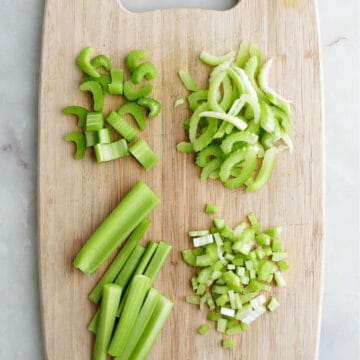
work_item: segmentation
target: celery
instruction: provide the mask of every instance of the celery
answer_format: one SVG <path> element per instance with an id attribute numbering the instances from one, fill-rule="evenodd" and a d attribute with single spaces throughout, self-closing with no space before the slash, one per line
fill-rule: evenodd
<path id="1" fill-rule="evenodd" d="M 145 140 L 141 139 L 134 144 L 129 148 L 129 152 L 133 155 L 146 170 L 149 170 L 158 162 L 159 158 L 153 151 L 150 147 Z"/>
<path id="2" fill-rule="evenodd" d="M 115 323 L 116 315 L 117 310 L 119 305 L 122 289 L 120 286 L 112 284 L 105 284 L 103 291 L 103 297 L 101 305 L 99 319 L 96 332 L 96 337 L 94 346 L 93 357 L 94 360 L 106 360 L 107 356 L 108 348 L 110 343 L 111 337 Z"/>
<path id="3" fill-rule="evenodd" d="M 137 343 L 138 343 L 147 327 L 155 310 L 160 298 L 160 292 L 152 287 L 149 292 L 143 305 L 137 318 L 128 341 L 122 354 L 120 357 L 115 358 L 115 360 L 126 360 L 130 359 L 131 354 L 135 348 Z"/>
<path id="4" fill-rule="evenodd" d="M 197 328 L 197 332 L 201 335 L 204 335 L 209 331 L 210 327 L 208 324 L 204 324 L 200 326 Z"/>
<path id="5" fill-rule="evenodd" d="M 141 275 L 135 275 L 130 285 L 129 292 L 118 324 L 116 328 L 108 350 L 109 354 L 113 356 L 118 356 L 122 354 L 130 337 L 140 311 L 143 302 L 151 286 L 151 281 L 148 277 Z"/>
<path id="6" fill-rule="evenodd" d="M 113 261 L 102 277 L 94 288 L 89 295 L 89 299 L 95 303 L 99 303 L 102 293 L 103 286 L 108 283 L 112 283 L 115 279 L 123 267 L 138 243 L 151 223 L 150 219 L 145 218 L 135 229 L 131 234 L 117 256 Z"/>
<path id="7" fill-rule="evenodd" d="M 159 202 L 159 198 L 153 192 L 144 182 L 139 181 L 123 199 L 120 203 L 94 233 L 81 249 L 74 261 L 74 266 L 78 268 L 86 274 L 91 274 L 99 268 L 113 252 Z"/>
<path id="8" fill-rule="evenodd" d="M 151 318 L 147 326 L 130 357 L 133 360 L 145 360 L 150 352 L 156 341 L 171 312 L 173 307 L 173 303 L 165 297 L 161 295 L 159 301 Z"/>
<path id="9" fill-rule="evenodd" d="M 218 211 L 218 207 L 216 205 L 212 204 L 207 204 L 205 209 L 205 213 L 210 214 L 216 214 Z"/>
<path id="10" fill-rule="evenodd" d="M 237 344 L 235 340 L 231 339 L 223 339 L 222 344 L 223 347 L 226 348 L 233 348 L 237 346 Z"/>

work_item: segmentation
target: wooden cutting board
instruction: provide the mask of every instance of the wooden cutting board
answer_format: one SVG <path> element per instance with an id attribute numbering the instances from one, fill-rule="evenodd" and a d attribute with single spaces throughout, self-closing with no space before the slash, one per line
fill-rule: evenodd
<path id="1" fill-rule="evenodd" d="M 39 123 L 39 242 L 43 332 L 47 358 L 53 360 L 91 360 L 93 336 L 85 329 L 96 308 L 86 297 L 105 269 L 107 264 L 89 278 L 71 266 L 73 259 L 86 240 L 137 180 L 142 179 L 161 197 L 161 203 L 151 215 L 152 224 L 143 241 L 144 245 L 150 239 L 167 241 L 174 246 L 171 256 L 155 285 L 175 303 L 174 311 L 149 358 L 156 360 L 223 360 L 228 359 L 309 360 L 317 357 L 321 306 L 323 228 L 323 133 L 318 31 L 315 0 L 244 0 L 232 9 L 224 12 L 199 10 L 165 10 L 134 14 L 126 11 L 117 0 L 69 0 L 65 2 L 47 0 L 43 32 Z M 266 57 L 275 57 L 270 83 L 281 93 L 294 100 L 293 112 L 295 153 L 284 152 L 279 155 L 272 180 L 266 188 L 255 194 L 227 190 L 217 181 L 200 181 L 199 173 L 190 156 L 176 152 L 175 144 L 184 139 L 183 122 L 190 115 L 185 106 L 174 109 L 174 100 L 187 95 L 176 74 L 179 69 L 187 69 L 201 86 L 205 86 L 209 69 L 198 60 L 199 51 L 206 49 L 215 55 L 237 49 L 241 39 L 259 43 Z M 284 225 L 283 239 L 288 252 L 292 270 L 286 274 L 288 288 L 274 291 L 282 307 L 252 324 L 249 330 L 238 337 L 237 350 L 223 350 L 220 345 L 222 335 L 212 330 L 204 337 L 196 335 L 195 329 L 205 321 L 206 312 L 185 303 L 184 296 L 190 293 L 189 280 L 192 270 L 181 262 L 179 250 L 190 247 L 187 230 L 210 227 L 211 217 L 202 213 L 206 202 L 219 205 L 219 216 L 224 217 L 232 227 L 253 210 L 265 226 Z M 75 65 L 75 58 L 81 49 L 89 45 L 112 58 L 114 66 L 124 66 L 125 55 L 132 49 L 147 49 L 160 74 L 154 83 L 154 97 L 161 100 L 163 107 L 161 117 L 151 121 L 142 135 L 161 157 L 161 162 L 148 173 L 130 158 L 98 165 L 90 150 L 82 162 L 72 159 L 73 147 L 62 140 L 65 133 L 76 130 L 75 120 L 62 114 L 60 109 L 69 104 L 91 105 L 90 98 L 79 91 L 80 72 Z M 106 99 L 106 109 L 118 108 L 119 98 Z"/>

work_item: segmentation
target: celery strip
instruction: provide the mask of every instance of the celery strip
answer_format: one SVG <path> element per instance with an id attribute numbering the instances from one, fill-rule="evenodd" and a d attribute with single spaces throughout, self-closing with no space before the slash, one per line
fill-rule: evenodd
<path id="1" fill-rule="evenodd" d="M 152 257 L 156 250 L 158 246 L 159 245 L 155 242 L 153 241 L 150 241 L 145 250 L 140 262 L 138 264 L 134 273 L 134 275 L 143 274 L 145 271 L 147 267 L 150 262 Z"/>
<path id="2" fill-rule="evenodd" d="M 69 133 L 64 137 L 65 141 L 70 142 L 74 142 L 76 147 L 76 152 L 75 150 L 74 158 L 77 160 L 84 158 L 85 154 L 86 147 L 84 134 L 82 132 L 78 132 L 74 131 L 74 132 Z"/>
<path id="3" fill-rule="evenodd" d="M 78 268 L 85 273 L 89 275 L 96 271 L 122 242 L 159 203 L 159 198 L 143 181 L 139 181 L 123 199 L 120 203 L 99 227 L 84 245 L 74 260 L 74 266 Z"/>
<path id="4" fill-rule="evenodd" d="M 234 51 L 232 51 L 222 56 L 215 56 L 205 51 L 202 51 L 200 55 L 200 60 L 204 63 L 213 66 L 219 65 L 224 63 L 228 61 L 232 61 L 235 55 Z"/>
<path id="5" fill-rule="evenodd" d="M 152 285 L 161 269 L 165 262 L 172 248 L 170 245 L 162 241 L 161 240 L 158 245 L 156 250 L 144 274 L 147 277 L 149 277 L 151 281 L 151 285 Z"/>
<path id="6" fill-rule="evenodd" d="M 190 75 L 186 72 L 182 70 L 179 71 L 179 76 L 184 85 L 186 89 L 194 92 L 198 90 L 198 88 L 195 82 Z"/>
<path id="7" fill-rule="evenodd" d="M 126 360 L 130 359 L 130 355 L 134 350 L 137 344 L 141 338 L 149 323 L 159 301 L 160 297 L 160 292 L 152 287 L 149 292 L 143 305 L 137 318 L 129 339 L 121 356 L 115 358 L 115 360 Z"/>
<path id="8" fill-rule="evenodd" d="M 133 251 L 123 267 L 117 276 L 114 282 L 120 286 L 124 289 L 125 289 L 130 280 L 134 274 L 138 265 L 140 262 L 145 251 L 145 248 L 140 245 L 136 245 L 135 249 Z"/>
<path id="9" fill-rule="evenodd" d="M 129 292 L 125 302 L 124 308 L 115 331 L 108 350 L 109 354 L 113 356 L 118 356 L 122 354 L 130 337 L 145 298 L 151 286 L 151 281 L 148 277 L 141 275 L 135 275 L 130 285 Z"/>
<path id="10" fill-rule="evenodd" d="M 145 218 L 135 229 L 131 234 L 127 240 L 125 244 L 104 274 L 95 287 L 89 294 L 89 299 L 95 303 L 99 303 L 100 299 L 101 299 L 103 287 L 105 284 L 112 283 L 120 272 L 123 267 L 144 234 L 148 228 L 151 222 L 149 218 Z"/>
<path id="11" fill-rule="evenodd" d="M 173 307 L 173 303 L 169 300 L 161 295 L 159 301 L 151 318 L 147 326 L 130 357 L 131 360 L 145 360 L 148 356 L 157 339 L 171 312 Z"/>
<path id="12" fill-rule="evenodd" d="M 107 356 L 108 348 L 111 340 L 111 336 L 115 325 L 116 314 L 119 304 L 121 296 L 122 290 L 120 286 L 112 284 L 105 284 L 103 292 L 103 297 L 100 310 L 99 320 L 97 325 L 96 336 L 93 353 L 93 360 L 106 360 Z"/>

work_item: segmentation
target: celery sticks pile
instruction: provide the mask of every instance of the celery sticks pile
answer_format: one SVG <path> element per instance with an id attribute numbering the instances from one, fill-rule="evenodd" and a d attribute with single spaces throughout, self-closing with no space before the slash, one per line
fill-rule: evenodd
<path id="1" fill-rule="evenodd" d="M 179 152 L 196 154 L 195 162 L 201 169 L 201 179 L 220 179 L 226 187 L 232 189 L 245 186 L 247 192 L 257 191 L 264 187 L 270 180 L 274 168 L 276 153 L 288 147 L 291 153 L 293 146 L 289 134 L 291 130 L 290 102 L 274 91 L 268 84 L 268 76 L 272 63 L 272 59 L 267 60 L 263 65 L 261 54 L 257 45 L 242 42 L 236 59 L 234 51 L 218 58 L 204 51 L 200 55 L 200 61 L 215 68 L 210 73 L 208 89 L 199 89 L 195 82 L 187 72 L 180 70 L 179 75 L 185 86 L 191 92 L 187 99 L 192 115 L 183 125 L 189 142 L 181 142 L 176 146 Z M 183 100 L 179 99 L 175 102 L 176 106 L 181 105 Z"/>
<path id="2" fill-rule="evenodd" d="M 148 118 L 152 119 L 158 116 L 161 110 L 161 105 L 157 100 L 148 97 L 154 86 L 149 83 L 139 87 L 144 80 L 156 79 L 157 71 L 153 63 L 149 61 L 144 61 L 148 55 L 144 50 L 135 50 L 130 52 L 127 57 L 127 63 L 132 80 L 126 80 L 126 72 L 120 68 L 114 68 L 109 58 L 103 54 L 93 57 L 94 49 L 86 46 L 80 53 L 76 61 L 79 68 L 85 75 L 81 81 L 80 90 L 91 94 L 93 101 L 93 108 L 89 110 L 81 106 L 68 106 L 63 109 L 64 114 L 75 115 L 78 119 L 78 127 L 84 131 L 75 131 L 65 135 L 65 140 L 74 142 L 76 146 L 75 159 L 82 159 L 85 155 L 86 148 L 93 147 L 97 162 L 106 162 L 124 157 L 131 154 L 149 171 L 158 161 L 158 157 L 144 139 L 138 139 L 138 131 L 127 122 L 124 116 L 131 116 L 135 121 L 140 131 L 146 128 L 145 112 L 148 112 Z M 117 111 L 112 111 L 105 116 L 103 111 L 104 99 L 107 94 L 123 96 L 126 100 Z M 112 141 L 110 128 L 120 136 L 120 140 Z"/>
<path id="3" fill-rule="evenodd" d="M 106 360 L 108 354 L 119 360 L 142 360 L 146 359 L 152 348 L 173 307 L 173 303 L 152 286 L 167 258 L 172 248 L 168 243 L 150 241 L 146 247 L 140 246 L 139 242 L 148 228 L 151 222 L 147 216 L 150 212 L 160 202 L 158 197 L 144 182 L 139 181 L 105 220 L 84 245 L 74 260 L 74 266 L 89 275 L 96 271 L 109 257 L 121 243 L 127 240 L 125 244 L 89 295 L 89 299 L 100 307 L 87 328 L 96 335 L 93 353 L 93 360 Z"/>
<path id="4" fill-rule="evenodd" d="M 233 229 L 226 225 L 224 219 L 217 218 L 213 220 L 215 226 L 210 230 L 189 231 L 189 235 L 192 239 L 194 248 L 182 251 L 182 259 L 189 265 L 196 268 L 196 276 L 191 278 L 191 285 L 195 295 L 186 296 L 186 301 L 202 308 L 206 306 L 209 310 L 207 319 L 216 323 L 217 331 L 226 335 L 234 335 L 246 330 L 249 325 L 268 311 L 273 312 L 279 305 L 275 297 L 267 296 L 271 293 L 273 282 L 279 287 L 285 286 L 285 280 L 282 273 L 290 267 L 286 261 L 287 255 L 279 238 L 281 228 L 275 227 L 263 231 L 255 215 L 251 213 L 248 217 L 249 222 L 242 222 Z M 203 336 L 211 328 L 207 323 L 200 326 L 197 331 Z M 236 347 L 236 340 L 223 339 L 223 347 Z"/>

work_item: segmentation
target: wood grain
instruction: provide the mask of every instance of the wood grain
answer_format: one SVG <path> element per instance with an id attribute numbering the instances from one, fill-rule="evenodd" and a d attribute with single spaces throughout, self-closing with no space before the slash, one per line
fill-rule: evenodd
<path id="1" fill-rule="evenodd" d="M 225 12 L 198 10 L 164 10 L 138 14 L 128 13 L 116 0 L 69 0 L 65 2 L 47 0 L 44 20 L 39 115 L 39 241 L 43 328 L 47 358 L 53 360 L 90 359 L 93 339 L 85 327 L 96 309 L 86 297 L 107 266 L 102 267 L 94 276 L 87 277 L 72 267 L 72 260 L 84 242 L 138 179 L 142 179 L 161 196 L 162 202 L 151 215 L 152 225 L 142 242 L 162 239 L 173 244 L 174 250 L 155 285 L 175 303 L 174 311 L 150 357 L 155 360 L 182 359 L 194 360 L 257 359 L 281 360 L 298 359 L 310 360 L 317 357 L 322 281 L 323 209 L 323 136 L 321 82 L 316 6 L 314 0 L 283 1 L 267 0 L 243 0 L 234 8 Z M 272 180 L 266 188 L 255 194 L 227 190 L 217 181 L 200 182 L 199 171 L 190 157 L 176 152 L 175 144 L 185 138 L 181 123 L 190 115 L 185 107 L 174 109 L 174 100 L 187 94 L 176 75 L 179 69 L 189 70 L 199 84 L 205 86 L 209 70 L 198 61 L 198 55 L 203 48 L 218 55 L 237 48 L 242 38 L 259 43 L 265 56 L 275 56 L 271 80 L 274 87 L 294 100 L 294 134 L 295 152 L 291 157 L 286 151 L 279 155 Z M 286 275 L 288 287 L 275 292 L 282 305 L 275 313 L 266 315 L 262 321 L 255 322 L 248 331 L 239 337 L 237 351 L 223 351 L 220 346 L 221 336 L 212 329 L 207 337 L 196 336 L 195 328 L 204 322 L 205 314 L 183 301 L 190 290 L 188 282 L 192 271 L 181 262 L 179 251 L 191 245 L 185 233 L 190 229 L 209 227 L 212 218 L 202 212 L 206 202 L 218 204 L 222 216 L 234 226 L 253 210 L 265 226 L 284 225 L 283 239 L 288 252 L 292 270 Z M 75 120 L 61 114 L 61 109 L 68 104 L 90 105 L 90 99 L 79 91 L 78 86 L 81 75 L 75 65 L 75 58 L 81 48 L 90 44 L 100 53 L 109 54 L 115 66 L 123 66 L 126 53 L 135 48 L 147 48 L 161 75 L 154 82 L 154 97 L 162 101 L 163 109 L 161 117 L 152 121 L 142 135 L 161 157 L 161 162 L 149 173 L 130 158 L 98 166 L 89 151 L 84 161 L 72 160 L 73 147 L 63 141 L 63 136 L 76 128 Z M 120 101 L 114 97 L 106 100 L 106 109 L 117 107 Z"/>

